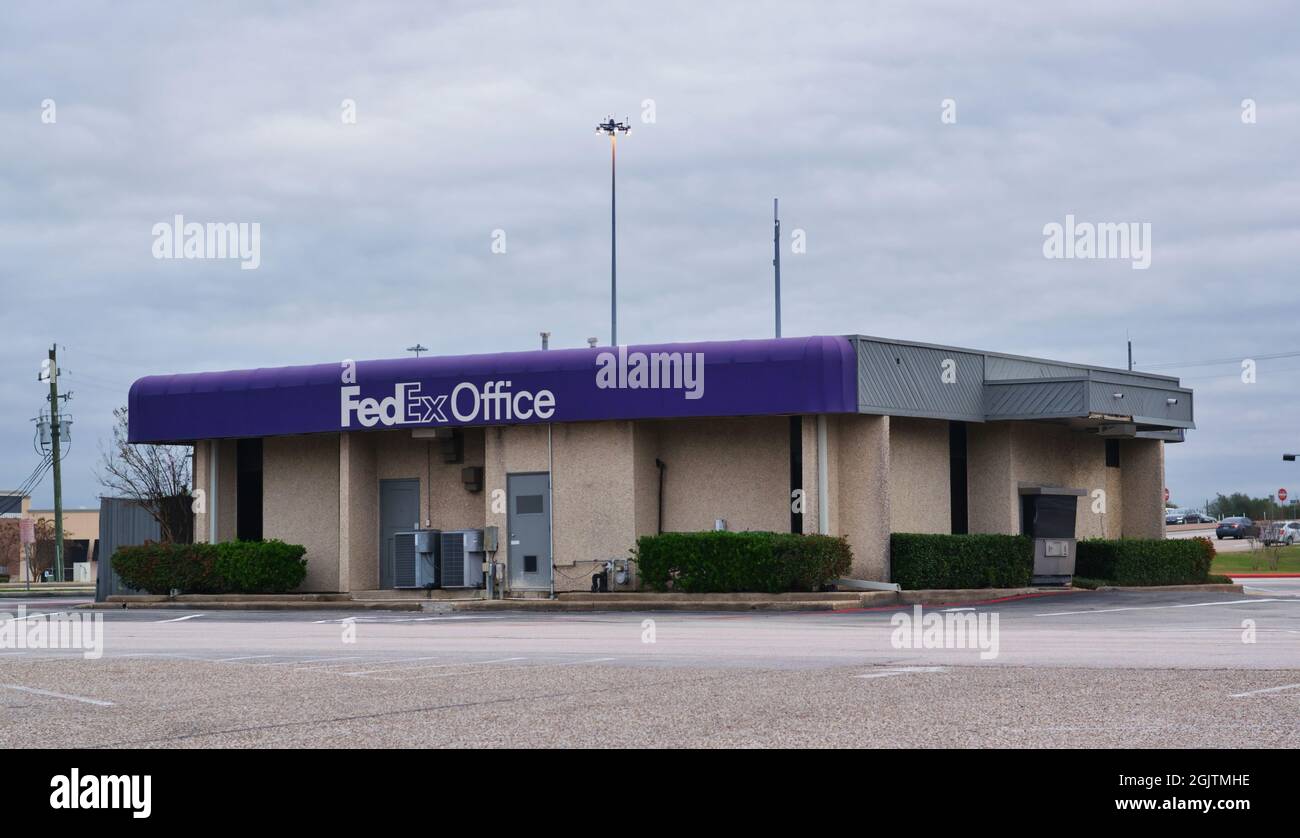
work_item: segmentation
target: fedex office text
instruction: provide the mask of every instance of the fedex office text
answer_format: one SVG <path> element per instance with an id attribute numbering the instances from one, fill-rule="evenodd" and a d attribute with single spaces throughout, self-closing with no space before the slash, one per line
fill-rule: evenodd
<path id="1" fill-rule="evenodd" d="M 487 381 L 480 387 L 471 382 L 461 382 L 453 390 L 450 397 L 442 395 L 432 397 L 423 394 L 419 382 L 396 383 L 392 396 L 381 399 L 360 396 L 360 386 L 341 386 L 341 427 L 352 427 L 352 419 L 362 426 L 440 423 L 448 422 L 447 410 L 457 422 L 547 420 L 553 416 L 556 403 L 554 393 L 545 389 L 534 392 L 526 390 L 511 391 L 512 382 L 507 380 Z"/>

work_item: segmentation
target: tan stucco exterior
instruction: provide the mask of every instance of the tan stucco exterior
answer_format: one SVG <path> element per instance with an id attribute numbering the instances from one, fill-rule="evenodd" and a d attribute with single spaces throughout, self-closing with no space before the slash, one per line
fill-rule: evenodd
<path id="1" fill-rule="evenodd" d="M 949 423 L 941 420 L 891 416 L 889 423 L 889 465 L 890 527 L 893 532 L 936 533 L 951 533 L 950 489 Z"/>
<path id="2" fill-rule="evenodd" d="M 951 529 L 949 424 L 942 420 L 846 414 L 825 417 L 825 458 L 819 456 L 818 416 L 802 417 L 800 486 L 791 486 L 790 416 L 522 425 L 464 429 L 463 462 L 445 463 L 440 442 L 397 430 L 267 438 L 263 452 L 264 535 L 306 545 L 309 571 L 303 590 L 361 591 L 376 588 L 379 580 L 379 480 L 403 478 L 420 480 L 422 525 L 442 530 L 498 526 L 502 537 L 501 563 L 507 560 L 506 480 L 510 474 L 551 472 L 555 591 L 588 589 L 592 572 L 608 559 L 626 560 L 638 537 L 658 531 L 708 530 L 721 518 L 731 530 L 789 531 L 793 489 L 803 491 L 803 532 L 818 532 L 822 506 L 826 507 L 827 532 L 847 537 L 856 555 L 852 573 L 857 578 L 888 580 L 890 532 L 947 532 Z M 999 422 L 968 424 L 968 520 L 970 532 L 1019 533 L 1019 488 L 1033 483 L 1083 489 L 1077 521 L 1078 537 L 1162 535 L 1163 442 L 1128 439 L 1121 444 L 1121 469 L 1105 467 L 1105 443 L 1095 435 L 1052 423 Z M 235 529 L 234 442 L 220 444 L 219 539 L 233 538 Z M 207 487 L 208 445 L 196 445 L 196 485 Z M 462 468 L 483 467 L 483 490 L 469 492 L 462 480 Z M 195 532 L 207 537 L 207 513 L 199 513 Z M 825 459 L 825 494 L 820 493 L 818 470 Z M 663 510 L 660 522 L 660 467 L 663 463 Z"/>
<path id="3" fill-rule="evenodd" d="M 336 591 L 342 588 L 339 532 L 339 434 L 266 438 L 263 447 L 263 537 L 306 546 L 307 574 L 300 589 L 308 591 Z"/>

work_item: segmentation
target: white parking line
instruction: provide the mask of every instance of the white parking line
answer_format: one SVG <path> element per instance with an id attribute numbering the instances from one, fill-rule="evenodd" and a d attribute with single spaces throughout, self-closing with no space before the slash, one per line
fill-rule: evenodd
<path id="1" fill-rule="evenodd" d="M 1228 696 L 1234 698 L 1248 697 L 1261 694 L 1272 693 L 1295 689 L 1300 689 L 1300 683 L 1274 687 L 1256 690 L 1235 694 Z"/>
<path id="2" fill-rule="evenodd" d="M 1102 609 L 1056 612 L 1047 612 L 1033 615 L 1039 617 L 1109 613 L 1140 610 L 1154 610 L 1196 607 L 1234 605 L 1273 602 L 1280 602 L 1285 600 L 1269 598 L 1252 598 L 1235 601 L 1209 602 L 1151 606 L 1137 606 Z"/>
<path id="3" fill-rule="evenodd" d="M 158 623 L 172 623 L 185 621 L 204 616 L 203 614 L 192 614 L 187 616 L 154 621 Z"/>
<path id="4" fill-rule="evenodd" d="M 61 615 L 66 612 L 56 611 L 54 612 L 45 612 L 30 614 L 20 617 L 16 617 L 10 618 L 4 621 L 5 624 L 16 622 Z"/>
<path id="5" fill-rule="evenodd" d="M 871 679 L 918 673 L 930 673 L 943 672 L 947 671 L 947 667 L 937 666 L 919 666 L 915 667 L 898 667 L 879 670 L 855 676 L 862 679 Z"/>
<path id="6" fill-rule="evenodd" d="M 411 670 L 419 670 L 429 668 L 440 668 L 463 667 L 523 661 L 525 657 L 511 657 L 481 661 L 475 661 L 433 664 L 426 664 L 411 666 L 393 667 L 378 669 L 339 673 L 348 676 L 363 676 L 383 672 L 399 672 Z M 422 660 L 445 659 L 444 655 L 435 658 L 411 659 L 414 660 Z"/>
<path id="7" fill-rule="evenodd" d="M 444 672 L 415 676 L 411 679 L 401 678 L 370 678 L 374 680 L 399 682 L 401 681 L 428 678 L 435 678 L 456 677 L 483 674 L 489 672 L 495 673 L 509 671 L 545 669 L 611 661 L 618 659 L 613 657 L 602 657 L 555 664 L 530 665 L 511 667 L 493 667 L 489 669 L 460 672 Z"/>
<path id="8" fill-rule="evenodd" d="M 232 657 L 212 660 L 212 662 L 217 662 L 221 663 L 255 659 L 282 657 L 282 655 L 268 654 L 264 654 L 262 655 L 253 655 Z"/>
<path id="9" fill-rule="evenodd" d="M 10 684 L 0 684 L 4 688 L 39 695 L 107 707 L 114 706 L 114 702 L 66 694 L 34 688 Z"/>
<path id="10" fill-rule="evenodd" d="M 336 662 L 341 661 L 354 661 L 366 659 L 368 656 L 359 655 L 357 656 L 341 656 L 331 655 L 329 656 L 295 657 L 291 660 L 256 664 L 250 664 L 250 666 L 268 667 L 273 666 L 286 666 L 298 664 L 306 664 L 315 662 L 332 661 Z"/>
<path id="11" fill-rule="evenodd" d="M 399 663 L 413 659 L 407 658 L 389 658 L 370 656 L 354 656 L 350 658 L 343 657 L 331 659 L 335 661 L 346 661 L 351 660 L 352 662 L 341 663 L 335 662 L 310 664 L 299 667 L 296 671 L 325 671 L 338 667 L 349 667 L 357 665 L 356 660 L 369 658 L 370 662 L 377 663 Z"/>

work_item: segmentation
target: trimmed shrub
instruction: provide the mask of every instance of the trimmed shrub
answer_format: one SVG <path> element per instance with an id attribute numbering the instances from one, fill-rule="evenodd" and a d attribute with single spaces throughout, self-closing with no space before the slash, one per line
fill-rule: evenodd
<path id="1" fill-rule="evenodd" d="M 274 540 L 258 542 L 250 541 L 210 544 L 164 544 L 156 543 L 118 548 L 111 560 L 113 569 L 128 587 L 154 594 L 168 594 L 174 589 L 187 594 L 243 593 L 275 593 L 288 591 L 300 585 L 306 574 L 305 547 Z"/>
<path id="2" fill-rule="evenodd" d="M 215 553 L 208 544 L 169 544 L 149 542 L 143 545 L 120 547 L 111 558 L 112 567 L 127 587 L 153 594 L 168 594 L 173 588 L 187 593 L 219 593 L 222 586 L 214 570 Z"/>
<path id="3" fill-rule="evenodd" d="M 847 573 L 852 563 L 852 554 L 846 539 L 828 536 L 761 532 L 711 532 L 666 533 L 638 538 L 634 554 L 641 583 L 654 590 L 694 593 L 715 592 L 761 592 L 814 591 Z"/>
<path id="4" fill-rule="evenodd" d="M 222 542 L 216 545 L 215 571 L 230 591 L 240 593 L 274 593 L 292 590 L 302 583 L 306 573 L 305 546 L 288 544 L 278 540 Z"/>
<path id="5" fill-rule="evenodd" d="M 975 534 L 961 535 L 939 534 L 895 533 L 891 537 L 891 555 L 892 580 L 906 589 L 991 588 L 1029 586 L 1032 577 L 1033 559 L 1032 541 L 1024 535 Z"/>
<path id="6" fill-rule="evenodd" d="M 1110 584 L 1130 586 L 1150 586 L 1206 583 L 1216 550 L 1209 538 L 1188 539 L 1087 539 L 1079 542 L 1076 563 L 1076 575 L 1105 580 Z"/>

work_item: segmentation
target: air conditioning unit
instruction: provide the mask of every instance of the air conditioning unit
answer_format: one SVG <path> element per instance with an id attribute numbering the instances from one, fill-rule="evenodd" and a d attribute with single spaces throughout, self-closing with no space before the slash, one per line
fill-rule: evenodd
<path id="1" fill-rule="evenodd" d="M 439 565 L 440 573 L 440 585 L 444 588 L 475 588 L 482 587 L 484 583 L 482 565 L 485 560 L 483 541 L 483 531 L 479 529 L 468 529 L 441 532 Z"/>
<path id="2" fill-rule="evenodd" d="M 439 530 L 418 530 L 414 531 L 396 533 L 394 537 L 394 588 L 420 588 L 439 587 L 438 571 L 439 567 L 438 556 L 440 545 Z"/>

